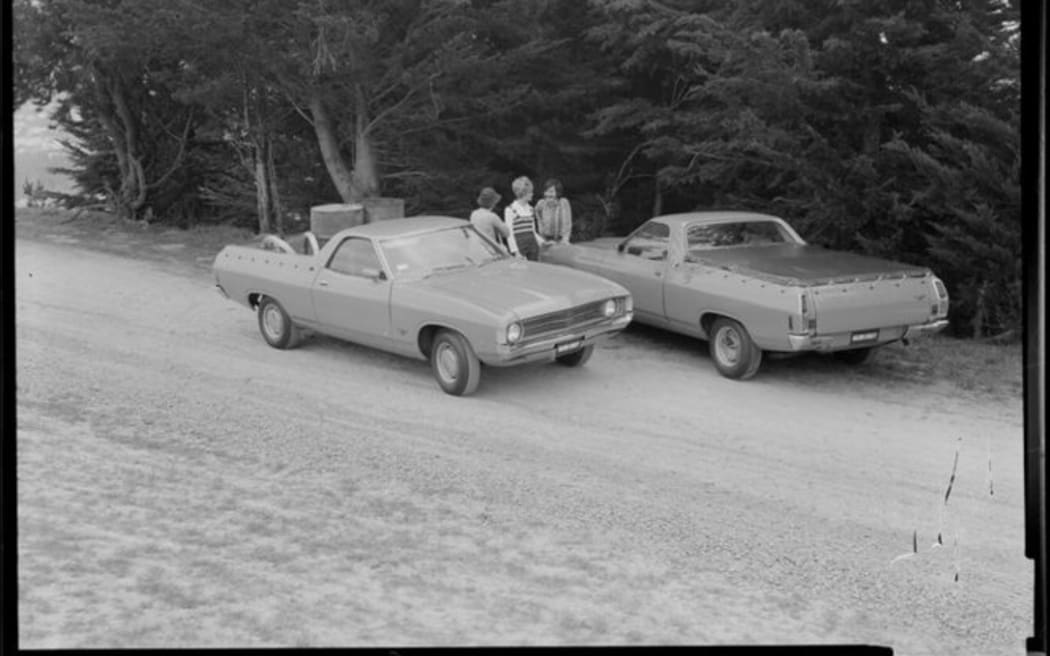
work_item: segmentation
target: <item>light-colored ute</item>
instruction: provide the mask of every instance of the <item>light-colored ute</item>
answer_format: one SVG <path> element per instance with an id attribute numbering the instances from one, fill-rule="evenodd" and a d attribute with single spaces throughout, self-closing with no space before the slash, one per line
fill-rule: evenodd
<path id="1" fill-rule="evenodd" d="M 212 267 L 217 287 L 227 297 L 256 311 L 262 337 L 273 347 L 283 349 L 296 346 L 307 332 L 314 331 L 408 357 L 428 359 L 440 388 L 452 395 L 472 394 L 480 381 L 481 365 L 506 366 L 545 360 L 577 367 L 587 362 L 597 342 L 621 331 L 632 319 L 632 296 L 620 285 L 592 274 L 510 257 L 461 218 L 430 216 L 388 220 L 353 227 L 338 232 L 315 253 L 307 255 L 231 245 L 219 252 Z"/>
<path id="2" fill-rule="evenodd" d="M 605 238 L 569 245 L 554 245 L 542 251 L 541 260 L 598 274 L 625 286 L 633 295 L 636 321 L 707 340 L 714 365 L 723 376 L 745 380 L 757 372 L 764 352 L 826 351 L 849 363 L 861 364 L 875 347 L 944 329 L 947 325 L 949 298 L 944 284 L 929 268 L 810 246 L 781 218 L 758 213 L 721 211 L 674 214 L 654 217 L 625 238 Z"/>

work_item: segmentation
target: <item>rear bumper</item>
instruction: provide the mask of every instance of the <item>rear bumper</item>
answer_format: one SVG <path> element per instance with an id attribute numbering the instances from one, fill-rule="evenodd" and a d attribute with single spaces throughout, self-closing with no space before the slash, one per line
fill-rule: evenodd
<path id="1" fill-rule="evenodd" d="M 905 332 L 903 338 L 909 339 L 935 334 L 945 329 L 949 323 L 947 319 L 941 319 L 925 324 L 910 326 Z"/>
<path id="2" fill-rule="evenodd" d="M 892 327 L 875 330 L 846 332 L 822 335 L 806 335 L 788 334 L 789 347 L 791 351 L 811 351 L 826 352 L 879 346 L 903 339 L 911 339 L 940 332 L 948 325 L 948 319 L 939 319 L 928 323 L 905 326 Z M 867 332 L 876 332 L 875 338 L 861 341 L 854 341 L 854 336 Z"/>
<path id="3" fill-rule="evenodd" d="M 558 355 L 567 354 L 602 341 L 619 333 L 632 321 L 633 313 L 629 312 L 613 319 L 531 343 L 519 346 L 513 346 L 501 344 L 496 346 L 496 351 L 491 353 L 477 353 L 479 359 L 486 365 L 499 367 L 512 366 L 531 362 L 554 361 Z M 562 353 L 556 353 L 558 345 L 574 344 L 573 350 Z"/>

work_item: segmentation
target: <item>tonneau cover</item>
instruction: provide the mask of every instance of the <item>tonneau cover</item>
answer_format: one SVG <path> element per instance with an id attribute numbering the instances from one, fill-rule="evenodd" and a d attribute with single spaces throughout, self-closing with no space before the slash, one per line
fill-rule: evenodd
<path id="1" fill-rule="evenodd" d="M 725 268 L 744 273 L 755 273 L 795 284 L 818 285 L 893 277 L 922 277 L 930 271 L 925 267 L 905 264 L 880 258 L 830 250 L 815 245 L 778 244 L 719 249 L 690 253 L 688 260 Z"/>

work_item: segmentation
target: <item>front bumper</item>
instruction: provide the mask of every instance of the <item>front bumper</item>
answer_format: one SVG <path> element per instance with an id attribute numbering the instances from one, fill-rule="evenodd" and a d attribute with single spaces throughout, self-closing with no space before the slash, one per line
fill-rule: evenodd
<path id="1" fill-rule="evenodd" d="M 811 351 L 826 352 L 879 346 L 903 339 L 911 339 L 940 332 L 948 325 L 948 319 L 938 319 L 922 324 L 891 327 L 868 331 L 855 331 L 821 335 L 804 335 L 788 334 L 789 350 L 794 351 Z M 876 332 L 876 338 L 859 342 L 853 340 L 853 336 L 866 332 Z"/>
<path id="2" fill-rule="evenodd" d="M 628 312 L 612 319 L 560 334 L 522 345 L 497 344 L 494 352 L 476 354 L 485 365 L 499 367 L 512 366 L 531 362 L 554 361 L 558 355 L 567 354 L 604 340 L 621 332 L 632 320 L 634 312 Z M 578 348 L 561 354 L 555 351 L 559 345 L 573 343 L 579 340 Z"/>

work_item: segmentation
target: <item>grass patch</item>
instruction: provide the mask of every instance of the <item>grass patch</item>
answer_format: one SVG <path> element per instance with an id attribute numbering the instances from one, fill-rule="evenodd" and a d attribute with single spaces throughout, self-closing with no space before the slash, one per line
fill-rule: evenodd
<path id="1" fill-rule="evenodd" d="M 961 339 L 938 335 L 915 341 L 906 346 L 899 344 L 891 344 L 876 352 L 871 365 L 874 369 L 910 371 L 913 378 L 946 382 L 963 391 L 983 395 L 989 395 L 1002 400 L 1021 398 L 1023 390 L 1022 344 L 999 344 Z"/>

